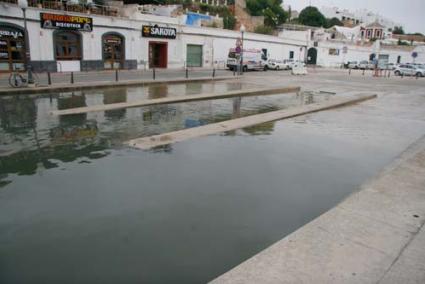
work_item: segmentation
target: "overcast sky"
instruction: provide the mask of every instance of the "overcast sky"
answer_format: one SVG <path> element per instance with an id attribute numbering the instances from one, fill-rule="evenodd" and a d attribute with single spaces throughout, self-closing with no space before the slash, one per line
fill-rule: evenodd
<path id="1" fill-rule="evenodd" d="M 312 6 L 316 6 L 319 8 L 323 6 L 335 6 L 341 8 L 345 8 L 353 11 L 364 8 L 388 18 L 398 23 L 402 24 L 406 32 L 420 32 L 425 34 L 425 0 L 310 0 L 283 0 L 285 5 L 291 5 L 293 9 L 300 11 L 311 3 Z"/>

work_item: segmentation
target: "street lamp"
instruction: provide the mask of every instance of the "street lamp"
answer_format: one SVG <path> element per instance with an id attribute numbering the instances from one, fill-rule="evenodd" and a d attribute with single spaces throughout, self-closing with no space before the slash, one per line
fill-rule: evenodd
<path id="1" fill-rule="evenodd" d="M 241 36 L 241 54 L 240 59 L 241 57 L 240 62 L 240 74 L 243 74 L 243 57 L 244 41 L 244 34 L 246 29 L 244 25 L 242 24 L 240 28 Z"/>
<path id="2" fill-rule="evenodd" d="M 30 64 L 30 59 L 29 40 L 29 36 L 27 28 L 26 11 L 28 7 L 28 1 L 26 0 L 18 0 L 18 6 L 22 9 L 23 13 L 24 23 L 24 30 L 25 50 L 25 67 L 27 71 L 28 77 L 27 75 L 28 85 L 34 84 L 34 82 Z"/>

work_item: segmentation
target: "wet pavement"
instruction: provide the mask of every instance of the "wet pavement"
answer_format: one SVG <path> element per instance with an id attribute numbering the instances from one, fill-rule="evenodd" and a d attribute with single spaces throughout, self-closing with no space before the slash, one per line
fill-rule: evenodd
<path id="1" fill-rule="evenodd" d="M 0 112 L 0 283 L 204 283 L 218 276 L 331 208 L 387 164 L 410 144 L 425 133 L 425 81 L 375 81 L 357 76 L 347 78 L 341 73 L 325 73 L 302 77 L 292 77 L 282 72 L 252 72 L 239 81 L 138 88 L 126 88 L 102 91 L 54 94 L 45 96 L 2 98 Z M 149 151 L 134 150 L 123 146 L 121 141 L 205 124 L 251 114 L 284 108 L 330 98 L 330 94 L 318 94 L 319 90 L 352 92 L 370 90 L 378 92 L 381 96 L 376 100 L 347 108 L 343 108 L 188 141 Z M 64 117 L 53 117 L 47 114 L 52 109 L 128 101 L 146 98 L 233 90 L 278 84 L 299 85 L 311 93 L 247 98 L 242 99 L 240 106 L 232 99 L 119 110 Z"/>

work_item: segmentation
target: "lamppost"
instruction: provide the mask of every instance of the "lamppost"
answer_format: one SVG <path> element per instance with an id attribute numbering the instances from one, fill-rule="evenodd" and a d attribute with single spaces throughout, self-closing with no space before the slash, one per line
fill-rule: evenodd
<path id="1" fill-rule="evenodd" d="M 29 36 L 27 27 L 26 10 L 28 7 L 28 1 L 26 0 L 18 0 L 18 6 L 22 9 L 23 13 L 24 23 L 24 30 L 25 50 L 25 67 L 27 71 L 27 79 L 28 85 L 33 84 L 34 84 L 34 82 L 30 64 L 30 59 L 29 40 Z"/>
<path id="2" fill-rule="evenodd" d="M 240 28 L 241 36 L 241 48 L 240 65 L 240 73 L 242 76 L 243 72 L 243 57 L 244 41 L 244 34 L 246 29 L 244 25 L 242 24 Z"/>

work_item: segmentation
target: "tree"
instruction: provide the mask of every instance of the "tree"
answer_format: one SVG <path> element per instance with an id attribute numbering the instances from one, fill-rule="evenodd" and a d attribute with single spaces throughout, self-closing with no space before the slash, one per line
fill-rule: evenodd
<path id="1" fill-rule="evenodd" d="M 255 28 L 254 32 L 260 34 L 266 34 L 270 35 L 273 34 L 273 28 L 272 28 L 269 26 L 264 25 L 260 25 Z"/>
<path id="2" fill-rule="evenodd" d="M 304 25 L 318 27 L 322 27 L 326 25 L 326 19 L 322 13 L 315 7 L 311 6 L 304 8 L 300 13 L 298 19 L 299 23 Z"/>
<path id="3" fill-rule="evenodd" d="M 402 26 L 395 26 L 393 30 L 393 34 L 399 34 L 403 35 L 405 34 L 404 30 Z"/>
<path id="4" fill-rule="evenodd" d="M 167 1 L 165 0 L 123 0 L 124 4 L 131 4 L 148 5 L 146 4 L 161 5 L 166 4 Z M 98 0 L 94 0 L 96 1 Z"/>
<path id="5" fill-rule="evenodd" d="M 283 10 L 282 5 L 282 0 L 247 0 L 246 5 L 248 12 L 253 16 L 264 16 L 264 24 L 273 28 L 285 22 L 288 17 L 288 13 Z"/>
<path id="6" fill-rule="evenodd" d="M 338 18 L 334 17 L 335 18 L 327 19 L 326 18 L 326 23 L 325 28 L 330 28 L 334 26 L 344 26 L 344 25 Z"/>

